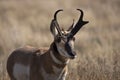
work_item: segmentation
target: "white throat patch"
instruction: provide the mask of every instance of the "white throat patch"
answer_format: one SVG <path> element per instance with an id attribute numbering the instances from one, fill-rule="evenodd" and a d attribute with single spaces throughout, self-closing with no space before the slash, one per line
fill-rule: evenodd
<path id="1" fill-rule="evenodd" d="M 59 64 L 63 64 L 61 61 L 56 58 L 52 51 L 50 51 L 50 54 L 55 63 Z"/>

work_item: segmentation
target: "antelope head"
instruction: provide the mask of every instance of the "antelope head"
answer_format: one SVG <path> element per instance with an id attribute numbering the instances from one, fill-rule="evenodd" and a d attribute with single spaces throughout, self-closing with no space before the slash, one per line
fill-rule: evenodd
<path id="1" fill-rule="evenodd" d="M 62 9 L 59 10 L 57 10 L 54 15 L 54 19 L 52 20 L 50 28 L 51 32 L 52 33 L 54 37 L 54 41 L 58 51 L 63 57 L 70 59 L 74 59 L 76 56 L 75 50 L 74 49 L 74 45 L 75 37 L 74 37 L 77 32 L 82 28 L 82 26 L 88 23 L 88 21 L 83 21 L 83 16 L 84 14 L 82 10 L 78 9 L 77 10 L 81 12 L 80 18 L 79 19 L 75 26 L 74 25 L 74 20 L 73 23 L 68 30 L 64 31 L 66 30 L 61 30 L 57 21 L 57 13 L 63 11 Z"/>

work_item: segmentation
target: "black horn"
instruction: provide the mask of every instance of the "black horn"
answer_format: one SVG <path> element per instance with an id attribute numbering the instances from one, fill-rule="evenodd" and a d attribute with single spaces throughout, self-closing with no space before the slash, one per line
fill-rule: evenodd
<path id="1" fill-rule="evenodd" d="M 56 11 L 54 15 L 54 20 L 57 20 L 57 16 L 58 12 L 62 11 L 64 10 L 60 9 Z"/>
<path id="2" fill-rule="evenodd" d="M 52 22 L 53 22 L 57 30 L 59 35 L 62 36 L 61 30 L 57 21 L 57 16 L 58 12 L 63 11 L 62 9 L 58 10 L 57 10 L 54 15 L 54 18 Z"/>
<path id="3" fill-rule="evenodd" d="M 71 31 L 69 36 L 67 37 L 72 38 L 83 26 L 84 25 L 88 23 L 88 21 L 83 21 L 83 18 L 84 14 L 82 10 L 80 9 L 76 9 L 81 12 L 81 15 L 78 21 L 75 26 Z"/>

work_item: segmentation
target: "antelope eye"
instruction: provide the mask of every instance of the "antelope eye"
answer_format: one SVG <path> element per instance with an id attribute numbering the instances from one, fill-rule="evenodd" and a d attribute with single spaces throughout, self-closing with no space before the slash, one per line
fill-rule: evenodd
<path id="1" fill-rule="evenodd" d="M 58 37 L 56 40 L 58 43 L 61 42 L 61 37 Z"/>

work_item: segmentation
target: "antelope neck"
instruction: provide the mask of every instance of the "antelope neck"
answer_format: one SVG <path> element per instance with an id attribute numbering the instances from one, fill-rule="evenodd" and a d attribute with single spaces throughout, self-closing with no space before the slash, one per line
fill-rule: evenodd
<path id="1" fill-rule="evenodd" d="M 53 42 L 51 46 L 52 50 L 51 48 L 53 54 L 55 58 L 62 62 L 62 65 L 66 65 L 68 60 L 68 59 L 61 55 L 58 50 L 56 44 Z"/>

